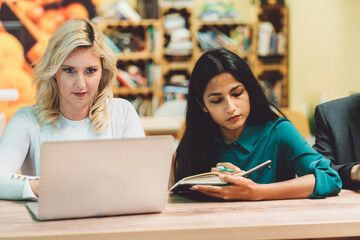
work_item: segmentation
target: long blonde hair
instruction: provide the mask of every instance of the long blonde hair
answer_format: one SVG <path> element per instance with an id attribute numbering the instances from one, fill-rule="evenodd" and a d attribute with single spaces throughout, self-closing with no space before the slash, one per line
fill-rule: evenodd
<path id="1" fill-rule="evenodd" d="M 97 133 L 103 131 L 107 126 L 110 120 L 110 114 L 107 110 L 107 106 L 111 102 L 113 95 L 112 87 L 115 80 L 117 70 L 116 65 L 116 57 L 114 53 L 106 43 L 102 33 L 87 19 L 70 19 L 58 28 L 49 40 L 47 48 L 34 69 L 34 84 L 37 88 L 36 99 L 36 103 L 33 111 L 37 118 L 39 125 L 42 126 L 49 124 L 56 128 L 56 121 L 60 120 L 59 99 L 59 90 L 54 76 L 67 56 L 76 48 L 83 47 L 87 47 L 93 49 L 96 54 L 100 57 L 102 65 L 102 77 L 100 81 L 98 89 L 90 106 L 89 116 L 91 123 L 92 130 Z"/>

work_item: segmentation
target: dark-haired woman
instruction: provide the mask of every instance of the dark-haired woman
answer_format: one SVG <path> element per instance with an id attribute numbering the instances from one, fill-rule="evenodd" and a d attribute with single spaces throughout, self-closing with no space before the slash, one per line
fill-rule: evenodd
<path id="1" fill-rule="evenodd" d="M 322 198 L 338 194 L 341 188 L 342 184 L 337 172 L 330 168 L 330 161 L 314 151 L 289 120 L 283 117 L 278 117 L 279 109 L 269 101 L 245 61 L 233 53 L 225 49 L 219 49 L 206 52 L 197 62 L 191 76 L 189 90 L 185 132 L 176 152 L 175 165 L 175 180 L 177 181 L 184 177 L 210 171 L 221 171 L 214 166 L 224 166 L 238 172 L 242 170 L 247 170 L 267 160 L 272 160 L 271 165 L 253 173 L 246 178 L 233 176 L 223 171 L 221 176 L 224 180 L 234 184 L 227 186 L 196 185 L 191 188 L 207 195 L 228 200 L 252 200 L 275 199 L 308 198 Z"/>

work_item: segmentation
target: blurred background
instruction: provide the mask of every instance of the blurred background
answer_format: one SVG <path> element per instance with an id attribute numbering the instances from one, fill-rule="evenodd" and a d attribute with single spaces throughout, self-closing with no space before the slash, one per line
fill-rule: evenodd
<path id="1" fill-rule="evenodd" d="M 0 5 L 0 113 L 4 114 L 6 123 L 19 107 L 34 104 L 35 90 L 31 83 L 33 78 L 31 65 L 39 58 L 45 49 L 50 35 L 66 20 L 74 17 L 89 18 L 102 30 L 108 42 L 118 57 L 118 80 L 114 88 L 114 96 L 128 99 L 134 106 L 146 125 L 149 118 L 170 117 L 176 119 L 183 118 L 186 106 L 188 80 L 195 62 L 204 51 L 214 48 L 225 47 L 235 52 L 246 60 L 268 95 L 279 107 L 289 109 L 305 115 L 311 124 L 314 107 L 319 103 L 359 92 L 360 84 L 358 76 L 360 49 L 360 14 L 360 0 L 286 0 L 226 0 L 222 1 L 200 0 L 127 0 L 37 0 L 31 1 L 1 0 Z M 177 124 L 168 127 L 179 130 L 182 120 L 172 120 Z"/>

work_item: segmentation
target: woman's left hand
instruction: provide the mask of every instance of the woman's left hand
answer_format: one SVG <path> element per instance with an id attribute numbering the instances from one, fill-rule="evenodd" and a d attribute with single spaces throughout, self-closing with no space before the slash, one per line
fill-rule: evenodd
<path id="1" fill-rule="evenodd" d="M 219 177 L 227 182 L 233 183 L 233 185 L 223 186 L 199 185 L 195 185 L 190 188 L 191 190 L 195 190 L 203 193 L 210 196 L 226 200 L 260 200 L 260 196 L 257 195 L 257 191 L 258 184 L 247 178 L 243 177 L 236 177 L 234 176 L 221 174 Z"/>

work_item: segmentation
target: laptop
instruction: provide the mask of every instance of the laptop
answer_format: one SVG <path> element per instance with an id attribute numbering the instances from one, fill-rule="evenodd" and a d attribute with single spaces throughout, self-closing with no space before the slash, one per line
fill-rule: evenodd
<path id="1" fill-rule="evenodd" d="M 173 149 L 173 136 L 151 136 L 142 138 L 99 140 L 68 141 L 60 142 L 46 142 L 42 144 L 41 152 L 39 196 L 38 202 L 30 202 L 26 204 L 37 219 L 46 220 L 117 215 L 161 212 L 166 206 Z"/>

